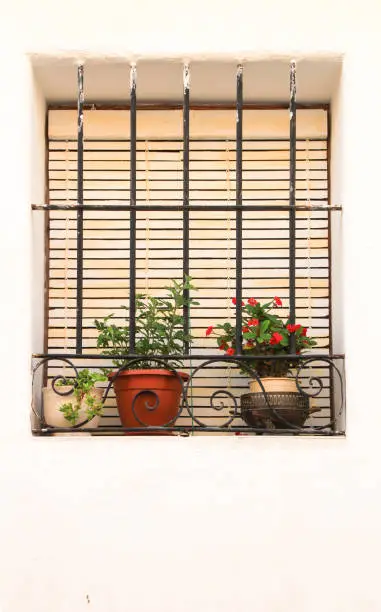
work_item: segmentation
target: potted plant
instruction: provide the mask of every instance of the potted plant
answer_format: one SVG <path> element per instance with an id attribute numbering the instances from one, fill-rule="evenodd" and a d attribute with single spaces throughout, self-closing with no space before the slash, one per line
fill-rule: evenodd
<path id="1" fill-rule="evenodd" d="M 253 379 L 250 383 L 250 393 L 241 397 L 242 416 L 251 426 L 261 426 L 266 420 L 266 427 L 271 422 L 272 426 L 285 427 L 289 424 L 302 425 L 309 414 L 309 405 L 308 398 L 298 390 L 295 379 L 290 376 L 292 369 L 297 366 L 297 359 L 256 359 L 256 357 L 287 355 L 289 351 L 290 337 L 294 335 L 296 354 L 300 354 L 304 350 L 311 348 L 317 344 L 313 338 L 309 337 L 307 328 L 299 324 L 291 324 L 288 318 L 285 322 L 273 309 L 283 306 L 280 297 L 276 297 L 263 305 L 253 297 L 242 303 L 242 329 L 243 349 L 245 357 L 243 363 L 255 370 L 261 380 Z M 208 327 L 206 335 L 215 335 L 218 347 L 228 355 L 235 355 L 236 327 L 229 322 Z"/>
<path id="2" fill-rule="evenodd" d="M 113 383 L 119 415 L 123 426 L 129 428 L 140 428 L 144 426 L 160 427 L 174 423 L 178 414 L 183 387 L 183 381 L 188 381 L 188 374 L 177 370 L 183 365 L 181 359 L 176 359 L 184 352 L 184 343 L 192 340 L 191 335 L 184 332 L 183 307 L 199 304 L 191 298 L 184 297 L 184 290 L 190 291 L 194 288 L 189 277 L 183 282 L 173 280 L 171 285 L 166 288 L 167 292 L 165 298 L 141 294 L 136 295 L 136 312 L 135 316 L 136 338 L 134 354 L 138 357 L 125 361 L 116 358 L 112 361 L 119 371 L 109 373 L 109 378 Z M 129 354 L 129 321 L 127 316 L 123 325 L 117 325 L 112 322 L 113 314 L 100 321 L 96 319 L 95 324 L 98 331 L 97 346 L 102 349 L 103 354 L 112 356 Z M 176 356 L 166 361 L 166 365 L 159 359 L 152 358 L 156 356 Z"/>
<path id="3" fill-rule="evenodd" d="M 107 377 L 104 374 L 86 369 L 78 370 L 78 376 L 74 378 L 63 376 L 50 387 L 43 388 L 44 419 L 47 425 L 53 427 L 75 427 L 79 426 L 82 429 L 97 427 L 100 420 L 103 405 L 102 401 L 103 389 L 96 387 L 96 383 L 106 381 Z"/>

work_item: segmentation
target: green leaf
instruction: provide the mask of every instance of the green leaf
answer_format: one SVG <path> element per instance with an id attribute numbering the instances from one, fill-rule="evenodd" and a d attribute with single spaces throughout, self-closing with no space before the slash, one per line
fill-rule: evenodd
<path id="1" fill-rule="evenodd" d="M 260 324 L 260 333 L 262 337 L 265 332 L 266 332 L 269 327 L 270 323 L 270 319 L 269 321 L 268 319 L 263 321 Z"/>
<path id="2" fill-rule="evenodd" d="M 249 340 L 256 339 L 257 339 L 257 333 L 255 332 L 249 331 L 251 332 L 245 332 L 243 335 L 244 338 Z"/>
<path id="3" fill-rule="evenodd" d="M 182 282 L 175 279 L 167 289 L 167 294 L 163 297 L 150 296 L 142 294 L 136 295 L 136 343 L 135 354 L 140 355 L 182 353 L 185 340 L 192 342 L 193 338 L 191 333 L 186 335 L 184 331 L 184 319 L 182 313 L 184 304 L 191 306 L 200 304 L 189 295 L 189 299 L 184 297 L 184 290 L 195 290 L 190 277 L 186 276 Z M 128 320 L 126 315 L 127 325 L 110 324 L 109 319 L 114 315 L 110 315 L 102 320 L 94 323 L 98 333 L 97 346 L 103 350 L 104 354 L 113 355 L 129 352 L 129 333 Z M 147 360 L 138 365 L 149 367 L 156 367 Z M 114 360 L 114 364 L 118 367 L 125 365 L 118 360 Z M 122 306 L 124 310 L 128 311 L 128 306 Z"/>

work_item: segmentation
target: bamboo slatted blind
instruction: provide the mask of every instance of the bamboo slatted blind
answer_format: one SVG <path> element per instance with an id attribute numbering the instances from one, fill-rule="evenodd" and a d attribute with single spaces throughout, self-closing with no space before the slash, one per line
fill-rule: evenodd
<path id="1" fill-rule="evenodd" d="M 214 339 L 205 337 L 205 327 L 234 317 L 235 247 L 235 110 L 191 110 L 190 119 L 190 203 L 204 206 L 204 210 L 190 212 L 190 273 L 198 290 L 199 306 L 191 311 L 191 329 L 196 338 L 192 347 L 199 353 L 217 350 Z M 95 352 L 96 337 L 93 321 L 113 312 L 123 317 L 120 306 L 129 302 L 129 211 L 84 211 L 84 259 L 83 324 L 84 352 Z M 243 204 L 287 204 L 289 196 L 289 118 L 286 110 L 245 110 L 243 128 Z M 137 204 L 182 204 L 182 114 L 176 110 L 140 110 L 137 117 Z M 84 203 L 91 204 L 108 202 L 125 204 L 129 199 L 129 110 L 92 110 L 84 113 Z M 296 211 L 296 319 L 311 328 L 311 335 L 317 338 L 319 353 L 329 352 L 329 223 L 327 210 Z M 243 212 L 243 296 L 264 300 L 277 295 L 283 299 L 282 315 L 288 313 L 288 211 L 263 210 Z M 75 350 L 76 212 L 49 211 L 49 234 L 48 351 L 61 353 Z M 182 215 L 180 211 L 137 211 L 137 291 L 161 295 L 170 279 L 182 277 Z M 323 109 L 302 109 L 297 117 L 296 204 L 328 204 L 327 112 Z M 76 111 L 52 109 L 49 113 L 49 195 L 51 204 L 76 204 Z M 223 385 L 241 393 L 248 382 L 234 370 L 221 365 L 218 370 L 203 370 L 192 394 L 195 412 L 208 414 L 210 393 Z M 313 372 L 322 376 L 325 387 L 315 404 L 320 408 L 311 421 L 321 424 L 330 417 L 329 367 L 316 365 Z M 116 424 L 118 420 L 114 404 L 110 398 L 102 424 Z M 216 205 L 231 202 L 232 212 L 213 210 Z M 55 375 L 58 366 L 49 365 L 49 376 Z M 209 418 L 222 419 L 222 414 Z"/>

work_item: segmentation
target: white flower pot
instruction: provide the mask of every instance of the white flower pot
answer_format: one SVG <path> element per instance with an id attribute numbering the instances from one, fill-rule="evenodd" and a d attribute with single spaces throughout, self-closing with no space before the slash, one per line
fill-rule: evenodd
<path id="1" fill-rule="evenodd" d="M 44 418 L 47 426 L 63 428 L 72 427 L 72 424 L 68 421 L 60 410 L 63 404 L 70 402 L 74 403 L 75 399 L 74 394 L 67 395 L 63 396 L 56 393 L 51 386 L 45 387 L 42 389 L 43 397 Z M 95 416 L 93 419 L 78 429 L 84 430 L 90 428 L 98 427 L 101 416 Z M 79 418 L 77 423 L 81 423 L 87 419 L 86 410 L 86 405 L 84 401 L 82 401 L 81 408 L 79 412 Z M 103 389 L 95 388 L 90 392 L 98 401 L 102 401 Z M 73 387 L 67 386 L 60 386 L 59 389 L 62 392 L 68 391 Z"/>

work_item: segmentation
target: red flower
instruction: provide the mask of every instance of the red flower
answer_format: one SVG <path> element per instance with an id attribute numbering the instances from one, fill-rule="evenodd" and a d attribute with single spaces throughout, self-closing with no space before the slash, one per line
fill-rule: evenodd
<path id="1" fill-rule="evenodd" d="M 237 303 L 237 302 L 236 298 L 232 298 L 232 302 L 235 306 Z M 243 301 L 242 302 L 242 306 L 243 306 L 245 305 Z"/>
<path id="2" fill-rule="evenodd" d="M 248 326 L 257 326 L 259 324 L 259 320 L 255 318 L 251 318 L 253 319 L 248 320 Z"/>
<path id="3" fill-rule="evenodd" d="M 274 302 L 276 306 L 282 306 L 282 302 L 280 298 L 276 296 L 274 298 Z"/>
<path id="4" fill-rule="evenodd" d="M 242 332 L 245 333 L 249 332 L 250 331 L 248 326 L 244 326 L 242 329 Z"/>
<path id="5" fill-rule="evenodd" d="M 245 348 L 252 348 L 253 346 L 253 342 L 252 340 L 248 340 L 248 341 L 245 346 L 247 347 Z"/>
<path id="6" fill-rule="evenodd" d="M 234 348 L 229 348 L 226 352 L 227 355 L 234 355 L 235 351 Z"/>
<path id="7" fill-rule="evenodd" d="M 213 326 L 209 326 L 206 330 L 205 335 L 208 336 L 212 334 L 214 328 Z"/>
<path id="8" fill-rule="evenodd" d="M 287 329 L 290 333 L 294 333 L 295 332 L 301 328 L 301 326 L 300 324 L 296 324 L 292 325 L 293 324 L 288 324 L 286 327 Z"/>
<path id="9" fill-rule="evenodd" d="M 278 344 L 283 340 L 283 336 L 277 332 L 273 332 L 272 336 L 269 343 L 272 345 L 274 345 Z"/>
<path id="10" fill-rule="evenodd" d="M 252 306 L 256 306 L 258 303 L 258 301 L 257 300 L 253 298 L 249 298 L 248 300 L 248 304 Z"/>
<path id="11" fill-rule="evenodd" d="M 303 336 L 307 336 L 307 330 L 308 332 L 307 328 L 303 328 L 301 335 Z"/>
<path id="12" fill-rule="evenodd" d="M 228 346 L 229 345 L 225 342 L 222 342 L 219 346 L 219 350 L 226 350 Z"/>

